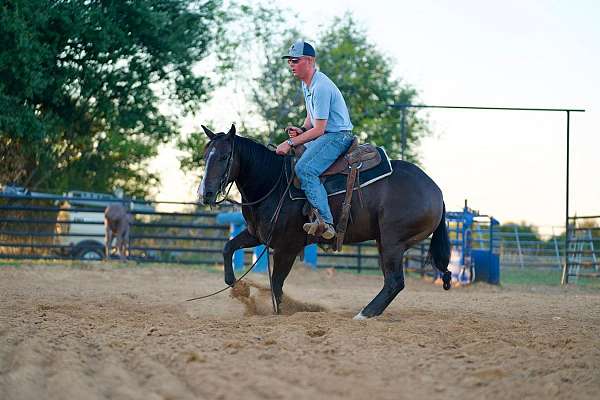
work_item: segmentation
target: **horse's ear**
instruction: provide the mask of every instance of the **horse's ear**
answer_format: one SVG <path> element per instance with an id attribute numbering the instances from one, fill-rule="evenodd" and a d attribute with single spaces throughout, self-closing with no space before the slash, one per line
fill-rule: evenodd
<path id="1" fill-rule="evenodd" d="M 216 135 L 215 133 L 210 130 L 210 129 L 203 125 L 201 125 L 201 126 L 205 133 L 211 141 L 212 140 L 213 140 Z"/>
<path id="2" fill-rule="evenodd" d="M 236 129 L 234 124 L 233 123 L 228 133 L 227 134 L 228 137 L 234 136 L 236 132 Z"/>

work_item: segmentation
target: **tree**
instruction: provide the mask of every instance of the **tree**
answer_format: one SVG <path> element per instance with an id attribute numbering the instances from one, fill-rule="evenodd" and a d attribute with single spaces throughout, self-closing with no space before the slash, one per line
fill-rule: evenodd
<path id="1" fill-rule="evenodd" d="M 0 182 L 11 182 L 39 190 L 57 190 L 76 189 L 106 191 L 118 185 L 132 194 L 145 195 L 157 184 L 157 177 L 147 171 L 147 161 L 156 155 L 158 144 L 166 142 L 179 131 L 175 114 L 193 112 L 207 99 L 214 84 L 207 78 L 193 73 L 194 65 L 209 55 L 225 18 L 220 0 L 146 0 L 124 1 L 80 0 L 14 0 L 0 5 L 0 175 Z"/>
<path id="2" fill-rule="evenodd" d="M 541 238 L 537 227 L 522 220 L 520 223 L 510 222 L 510 221 L 500 225 L 496 228 L 499 232 L 508 233 L 512 233 L 517 232 L 524 235 L 534 238 L 533 240 L 541 240 Z"/>

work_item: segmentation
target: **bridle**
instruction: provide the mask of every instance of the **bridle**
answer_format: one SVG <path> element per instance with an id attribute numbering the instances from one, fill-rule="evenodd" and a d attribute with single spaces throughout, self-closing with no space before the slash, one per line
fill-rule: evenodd
<path id="1" fill-rule="evenodd" d="M 263 196 L 259 199 L 251 202 L 241 202 L 228 198 L 229 193 L 234 183 L 233 179 L 230 183 L 231 170 L 233 163 L 233 158 L 235 151 L 235 139 L 234 137 L 231 151 L 228 157 L 226 172 L 220 179 L 219 188 L 216 195 L 223 194 L 224 197 L 220 201 L 215 201 L 215 206 L 226 201 L 229 203 L 240 206 L 249 206 L 258 204 L 266 199 L 275 191 L 279 184 L 284 173 L 285 164 L 282 164 L 282 168 L 279 177 L 270 190 Z"/>
<path id="2" fill-rule="evenodd" d="M 216 196 L 220 195 L 218 193 L 224 194 L 224 198 L 220 201 L 216 201 L 215 204 L 219 204 L 226 200 L 230 190 L 234 182 L 233 180 L 227 189 L 227 185 L 230 179 L 231 171 L 233 163 L 233 158 L 235 151 L 235 138 L 233 138 L 232 143 L 232 147 L 228 157 L 227 163 L 226 172 L 221 178 L 219 183 L 219 187 Z"/>

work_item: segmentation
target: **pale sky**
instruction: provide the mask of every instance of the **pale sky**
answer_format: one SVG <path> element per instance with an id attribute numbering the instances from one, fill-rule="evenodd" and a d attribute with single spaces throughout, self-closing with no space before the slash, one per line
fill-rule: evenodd
<path id="1" fill-rule="evenodd" d="M 600 2 L 586 1 L 406 1 L 303 0 L 299 1 L 277 1 L 278 5 L 295 10 L 303 21 L 304 38 L 314 43 L 318 53 L 319 43 L 314 41 L 322 26 L 349 10 L 366 31 L 370 42 L 395 61 L 394 76 L 416 87 L 422 104 L 434 105 L 585 109 L 586 113 L 571 113 L 570 215 L 600 215 L 600 182 L 598 178 L 600 147 Z M 538 225 L 546 232 L 552 226 L 564 226 L 565 192 L 566 113 L 498 111 L 442 110 L 419 111 L 428 116 L 434 136 L 424 141 L 421 147 L 421 165 L 442 189 L 448 210 L 460 210 L 466 198 L 470 206 L 503 222 L 524 221 Z M 164 200 L 191 201 L 198 183 L 196 178 L 181 176 L 174 150 L 164 149 L 154 167 L 162 172 L 164 183 L 157 198 Z M 184 131 L 198 129 L 203 116 L 223 123 L 214 130 L 223 131 L 244 111 L 243 101 L 234 100 L 226 93 L 221 93 L 195 119 L 182 122 Z"/>

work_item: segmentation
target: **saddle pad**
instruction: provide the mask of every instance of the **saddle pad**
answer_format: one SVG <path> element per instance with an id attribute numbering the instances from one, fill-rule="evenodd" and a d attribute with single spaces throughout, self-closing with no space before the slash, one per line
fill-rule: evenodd
<path id="1" fill-rule="evenodd" d="M 361 171 L 359 175 L 360 179 L 360 188 L 364 187 L 374 182 L 389 176 L 393 172 L 392 169 L 391 163 L 384 149 L 380 147 L 377 148 L 381 156 L 381 160 L 380 164 L 373 168 L 363 172 Z M 327 192 L 328 196 L 332 196 L 346 192 L 346 181 L 347 175 L 336 174 L 326 177 L 326 178 L 323 184 Z M 305 192 L 291 185 L 289 192 L 290 198 L 293 200 L 302 200 L 306 199 Z M 291 174 L 291 159 L 286 157 L 285 168 L 286 177 L 288 181 Z"/>

